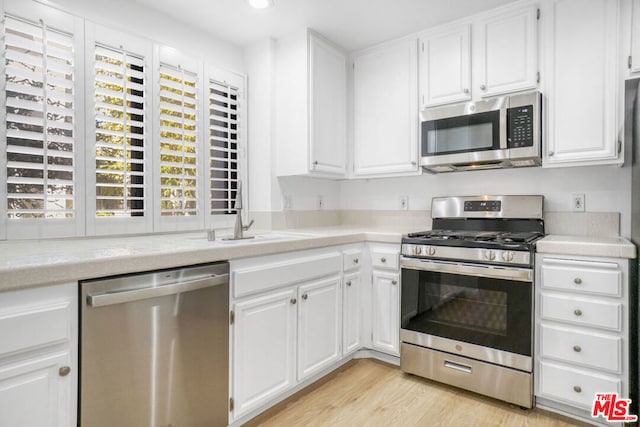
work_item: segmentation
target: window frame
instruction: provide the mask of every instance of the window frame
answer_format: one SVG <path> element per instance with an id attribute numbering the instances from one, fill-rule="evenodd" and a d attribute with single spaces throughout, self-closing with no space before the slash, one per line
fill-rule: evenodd
<path id="1" fill-rule="evenodd" d="M 73 48 L 74 74 L 73 81 L 74 113 L 73 134 L 74 144 L 73 159 L 74 168 L 73 177 L 74 212 L 72 218 L 40 218 L 36 219 L 28 218 L 14 219 L 8 218 L 7 197 L 7 175 L 6 110 L 0 128 L 0 140 L 3 141 L 0 151 L 0 166 L 2 177 L 0 188 L 0 214 L 3 218 L 1 222 L 4 226 L 0 228 L 0 239 L 48 238 L 80 236 L 84 235 L 85 204 L 84 189 L 84 145 L 82 141 L 84 133 L 84 50 L 81 43 L 84 38 L 84 23 L 83 19 L 37 3 L 14 0 L 5 0 L 3 9 L 1 7 L 3 21 L 5 15 L 11 15 L 18 19 L 35 23 L 41 20 L 48 26 L 71 35 L 73 39 Z M 0 92 L 0 105 L 6 108 L 6 88 Z M 6 71 L 5 61 L 1 61 L 0 74 L 4 82 Z M 5 58 L 4 41 L 0 45 L 1 57 Z M 1 31 L 4 33 L 4 24 Z"/>

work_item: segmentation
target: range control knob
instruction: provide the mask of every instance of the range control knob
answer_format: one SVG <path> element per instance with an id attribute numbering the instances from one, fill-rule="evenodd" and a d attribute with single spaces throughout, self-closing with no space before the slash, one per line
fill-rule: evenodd
<path id="1" fill-rule="evenodd" d="M 429 247 L 428 250 L 428 255 L 432 256 L 435 255 L 436 251 L 437 250 L 433 247 Z"/>
<path id="2" fill-rule="evenodd" d="M 496 256 L 495 252 L 491 250 L 487 250 L 489 251 L 485 251 L 485 258 L 490 261 L 491 261 L 495 260 Z"/>
<path id="3" fill-rule="evenodd" d="M 420 245 L 416 245 L 415 247 L 414 245 L 414 254 L 416 255 L 420 255 L 422 252 L 422 247 Z"/>
<path id="4" fill-rule="evenodd" d="M 514 256 L 513 252 L 509 251 L 505 251 L 503 252 L 502 253 L 502 260 L 508 262 L 512 262 L 514 258 Z"/>

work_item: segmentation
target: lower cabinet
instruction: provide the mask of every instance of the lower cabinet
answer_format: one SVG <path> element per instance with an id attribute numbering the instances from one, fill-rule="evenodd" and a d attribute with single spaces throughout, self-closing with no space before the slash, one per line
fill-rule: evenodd
<path id="1" fill-rule="evenodd" d="M 591 414 L 596 393 L 616 393 L 622 398 L 629 398 L 629 352 L 628 307 L 628 261 L 624 259 L 542 254 L 536 254 L 536 261 L 536 405 L 544 408 L 575 416 L 589 422 L 607 423 L 603 418 L 592 419 Z"/>
<path id="2" fill-rule="evenodd" d="M 362 292 L 362 273 L 358 271 L 353 273 L 345 274 L 343 282 L 343 355 L 348 354 L 359 349 L 361 345 L 361 336 L 362 326 L 360 305 Z"/>
<path id="3" fill-rule="evenodd" d="M 373 312 L 372 325 L 372 348 L 394 355 L 399 355 L 399 274 L 397 273 L 374 271 L 372 277 L 372 308 Z"/>
<path id="4" fill-rule="evenodd" d="M 69 427 L 76 424 L 77 356 L 77 283 L 73 283 L 1 293 L 2 305 L 0 309 L 0 425 L 6 426 Z"/>

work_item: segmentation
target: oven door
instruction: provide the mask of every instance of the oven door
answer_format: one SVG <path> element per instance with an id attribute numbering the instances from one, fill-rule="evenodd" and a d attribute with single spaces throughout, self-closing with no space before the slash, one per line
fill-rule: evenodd
<path id="1" fill-rule="evenodd" d="M 532 350 L 533 284 L 533 269 L 493 266 L 403 258 L 402 263 L 401 324 L 401 340 L 405 342 L 455 353 L 524 370 L 530 371 Z"/>

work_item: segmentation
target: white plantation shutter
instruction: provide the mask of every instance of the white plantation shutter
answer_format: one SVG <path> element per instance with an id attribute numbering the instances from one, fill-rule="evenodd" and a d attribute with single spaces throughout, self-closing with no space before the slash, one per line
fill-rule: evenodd
<path id="1" fill-rule="evenodd" d="M 240 103 L 239 88 L 210 79 L 208 98 L 208 126 L 210 159 L 209 170 L 210 192 L 210 214 L 234 214 L 233 205 L 236 194 L 237 184 L 240 177 L 239 164 L 239 137 Z"/>
<path id="2" fill-rule="evenodd" d="M 159 75 L 159 124 L 160 128 L 159 139 L 160 161 L 158 168 L 160 175 L 160 216 L 196 216 L 198 212 L 198 182 L 200 131 L 198 121 L 199 110 L 198 105 L 200 101 L 198 95 L 198 74 L 181 68 L 161 63 Z"/>
<path id="3" fill-rule="evenodd" d="M 95 213 L 96 217 L 144 217 L 147 206 L 145 195 L 145 145 L 146 141 L 145 128 L 145 59 L 124 50 L 97 44 L 94 51 L 95 59 L 94 83 L 95 89 Z"/>
<path id="4" fill-rule="evenodd" d="M 74 128 L 75 115 L 74 80 L 74 41 L 72 35 L 49 27 L 43 22 L 36 23 L 5 15 L 3 37 L 4 35 L 6 138 L 6 210 L 8 218 L 14 219 L 43 218 L 73 218 L 75 214 L 74 157 L 76 152 Z"/>

